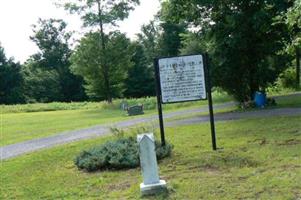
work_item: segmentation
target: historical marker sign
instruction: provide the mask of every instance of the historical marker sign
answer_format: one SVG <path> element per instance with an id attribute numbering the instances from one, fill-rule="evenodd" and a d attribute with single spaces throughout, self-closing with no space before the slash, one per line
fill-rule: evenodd
<path id="1" fill-rule="evenodd" d="M 197 100 L 206 99 L 206 91 L 205 78 L 203 56 L 201 55 L 193 55 L 191 56 L 186 56 L 167 58 L 162 58 L 158 60 L 158 68 L 160 83 L 162 103 L 171 103 L 187 101 L 192 101 Z"/>
<path id="2" fill-rule="evenodd" d="M 215 151 L 217 149 L 216 145 L 215 130 L 213 109 L 211 92 L 210 77 L 208 71 L 208 54 L 201 54 L 199 55 L 190 55 L 177 57 L 163 58 L 155 59 L 154 65 L 155 69 L 156 81 L 157 101 L 159 118 L 161 138 L 162 145 L 165 146 L 165 139 L 163 118 L 162 107 L 161 103 L 172 103 L 190 101 L 201 100 L 208 99 L 209 112 L 210 116 L 211 131 L 212 141 L 212 146 Z"/>

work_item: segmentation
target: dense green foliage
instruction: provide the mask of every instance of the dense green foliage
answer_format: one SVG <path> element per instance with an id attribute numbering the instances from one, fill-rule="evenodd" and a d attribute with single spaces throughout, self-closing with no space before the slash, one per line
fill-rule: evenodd
<path id="1" fill-rule="evenodd" d="M 132 45 L 133 51 L 134 52 L 132 57 L 131 60 L 133 64 L 129 69 L 128 72 L 128 76 L 126 80 L 125 81 L 125 87 L 124 96 L 127 97 L 132 97 L 139 98 L 145 96 L 154 96 L 155 94 L 155 90 L 153 70 L 153 66 L 147 62 L 147 58 L 146 56 L 145 49 L 141 44 L 137 43 L 133 43 Z"/>
<path id="2" fill-rule="evenodd" d="M 180 50 L 181 55 L 197 54 L 204 52 L 206 52 L 206 50 L 210 44 L 203 35 L 197 33 L 189 32 L 190 33 L 183 34 L 182 37 L 182 46 Z"/>
<path id="3" fill-rule="evenodd" d="M 212 44 L 206 50 L 210 52 L 213 69 L 211 71 L 214 78 L 215 85 L 220 86 L 235 97 L 238 101 L 246 101 L 253 98 L 254 91 L 265 90 L 269 83 L 273 83 L 277 77 L 285 68 L 288 62 L 284 55 L 279 55 L 285 46 L 285 42 L 289 40 L 287 32 L 287 27 L 283 21 L 279 22 L 277 17 L 286 12 L 291 5 L 290 1 L 236 1 L 238 0 L 226 1 L 217 0 L 211 1 L 195 1 L 191 0 L 187 1 L 175 0 L 171 0 L 169 6 L 169 16 L 176 21 L 185 22 L 198 29 L 201 34 L 205 35 Z"/>
<path id="4" fill-rule="evenodd" d="M 294 68 L 290 67 L 291 68 L 288 68 L 283 72 L 280 74 L 276 82 L 275 83 L 276 87 L 278 86 L 280 88 L 296 88 L 296 70 Z"/>
<path id="5" fill-rule="evenodd" d="M 75 74 L 83 76 L 86 82 L 86 90 L 88 95 L 93 99 L 98 100 L 112 98 L 121 97 L 124 87 L 123 83 L 127 76 L 127 72 L 131 65 L 131 50 L 129 49 L 130 41 L 125 36 L 125 35 L 118 32 L 114 32 L 106 36 L 107 40 L 105 51 L 110 52 L 109 54 L 104 52 L 99 44 L 99 39 L 100 35 L 97 33 L 90 33 L 81 39 L 80 44 L 78 45 L 71 58 L 72 66 L 72 70 Z"/>
<path id="6" fill-rule="evenodd" d="M 175 24 L 168 21 L 165 22 L 161 23 L 160 27 L 161 26 L 163 30 L 162 34 L 159 39 L 159 53 L 161 57 L 174 56 L 175 56 L 179 55 L 181 46 L 182 46 L 181 39 L 181 33 L 182 35 L 185 31 L 185 26 L 182 24 Z"/>
<path id="7" fill-rule="evenodd" d="M 301 11 L 300 13 L 301 7 L 301 0 L 295 0 L 294 3 L 294 4 L 288 11 L 285 15 L 284 17 L 286 22 L 288 26 L 289 31 L 291 36 L 291 40 L 289 43 L 289 47 L 293 49 L 290 50 L 294 51 L 294 48 L 301 48 Z"/>
<path id="8" fill-rule="evenodd" d="M 180 54 L 180 50 L 183 45 L 182 42 L 183 38 L 182 37 L 186 32 L 187 34 L 187 27 L 186 23 L 175 23 L 169 15 L 168 5 L 168 1 L 164 2 L 164 0 L 161 4 L 161 9 L 159 13 L 158 14 L 158 20 L 160 20 L 159 28 L 161 32 L 161 33 L 158 38 L 158 52 L 160 57 L 166 57 L 177 56 Z"/>
<path id="9" fill-rule="evenodd" d="M 32 27 L 34 34 L 30 38 L 38 47 L 40 51 L 29 58 L 22 68 L 22 75 L 24 79 L 24 95 L 26 102 L 45 102 L 62 101 L 66 102 L 86 100 L 86 96 L 83 89 L 83 80 L 78 76 L 73 75 L 70 71 L 70 64 L 69 60 L 71 53 L 68 42 L 71 36 L 71 33 L 66 31 L 67 24 L 62 20 L 51 19 L 45 20 L 39 19 L 38 23 Z"/>
<path id="10" fill-rule="evenodd" d="M 0 44 L 0 104 L 5 104 L 20 103 L 24 102 L 23 89 L 23 78 L 21 72 L 21 66 L 19 63 L 15 63 L 12 59 L 7 59 L 5 55 L 4 50 Z"/>
<path id="11" fill-rule="evenodd" d="M 121 169 L 134 168 L 139 166 L 139 152 L 137 142 L 135 138 L 131 137 L 127 138 L 123 138 L 113 141 L 109 141 L 99 146 L 86 151 L 81 152 L 79 156 L 76 157 L 75 162 L 78 168 L 90 172 L 98 170 L 111 169 Z M 159 160 L 166 157 L 170 156 L 172 148 L 171 144 L 166 144 L 166 146 L 161 146 L 160 142 L 156 142 L 156 151 L 157 159 Z"/>
<path id="12" fill-rule="evenodd" d="M 37 63 L 33 61 L 33 62 L 29 61 L 23 68 L 22 71 L 24 78 L 24 94 L 26 98 L 26 102 L 28 103 L 41 102 L 46 102 L 61 101 L 63 100 L 63 96 L 62 90 L 59 79 L 59 75 L 55 69 L 43 69 L 38 66 L 37 67 Z"/>
<path id="13" fill-rule="evenodd" d="M 105 26 L 115 26 L 117 21 L 124 20 L 139 2 L 139 0 L 130 0 L 126 1 L 120 0 L 92 0 L 84 1 L 78 0 L 72 1 L 68 0 L 64 5 L 65 9 L 69 11 L 80 15 L 84 26 L 89 27 L 97 27 L 98 29 L 97 33 L 90 33 L 90 40 L 92 36 L 93 45 L 88 38 L 87 44 L 80 44 L 83 46 L 88 45 L 86 49 L 78 50 L 77 55 L 72 60 L 75 67 L 75 73 L 82 76 L 87 82 L 88 95 L 89 95 L 97 99 L 105 99 L 109 102 L 112 102 L 112 98 L 117 96 L 121 93 L 123 81 L 125 78 L 125 72 L 129 65 L 128 50 L 125 35 L 124 37 L 116 31 L 114 31 L 108 34 L 105 34 Z M 79 63 L 82 58 L 84 63 Z M 85 43 L 85 39 L 82 39 L 82 43 Z M 91 58 L 91 53 L 95 57 Z M 94 52 L 90 52 L 92 48 Z"/>
<path id="14" fill-rule="evenodd" d="M 300 67 L 301 59 L 301 11 L 300 13 L 301 7 L 301 0 L 295 0 L 293 6 L 289 9 L 287 13 L 284 14 L 284 18 L 288 27 L 291 40 L 287 43 L 287 52 L 295 56 L 296 60 L 295 64 L 296 66 L 295 75 L 295 79 L 294 83 L 296 89 L 297 88 L 301 87 L 300 82 L 301 82 L 300 78 L 301 74 L 301 65 Z"/>

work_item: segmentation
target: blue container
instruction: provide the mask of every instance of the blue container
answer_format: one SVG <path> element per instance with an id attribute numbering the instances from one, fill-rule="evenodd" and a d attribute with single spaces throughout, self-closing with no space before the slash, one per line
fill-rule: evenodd
<path id="1" fill-rule="evenodd" d="M 266 103 L 266 95 L 264 93 L 260 92 L 256 92 L 255 95 L 254 100 L 257 107 L 264 107 Z"/>

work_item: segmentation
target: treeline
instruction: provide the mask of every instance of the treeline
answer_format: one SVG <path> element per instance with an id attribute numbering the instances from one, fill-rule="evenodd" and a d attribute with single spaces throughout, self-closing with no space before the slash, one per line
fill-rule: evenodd
<path id="1" fill-rule="evenodd" d="M 33 34 L 30 39 L 39 47 L 39 52 L 33 55 L 22 65 L 5 56 L 4 50 L 0 45 L 0 104 L 7 104 L 61 101 L 65 102 L 93 100 L 106 100 L 110 103 L 113 98 L 155 96 L 153 61 L 156 57 L 208 52 L 210 57 L 210 72 L 213 79 L 213 85 L 220 87 L 235 97 L 238 101 L 247 101 L 251 99 L 255 91 L 262 90 L 274 83 L 280 73 L 292 65 L 301 42 L 300 36 L 301 22 L 301 0 L 289 1 L 264 1 L 256 0 L 252 1 L 234 0 L 228 1 L 214 0 L 210 1 L 176 0 L 162 1 L 161 9 L 153 21 L 143 26 L 135 41 L 131 41 L 127 36 L 117 30 L 109 32 L 109 27 L 114 27 L 117 21 L 124 20 L 139 2 L 138 0 L 120 1 L 99 0 L 83 1 L 66 1 L 60 5 L 68 12 L 80 15 L 84 26 L 90 30 L 76 44 L 75 48 L 71 48 L 72 33 L 66 30 L 67 24 L 63 20 L 55 19 L 39 20 L 37 24 L 33 26 Z"/>

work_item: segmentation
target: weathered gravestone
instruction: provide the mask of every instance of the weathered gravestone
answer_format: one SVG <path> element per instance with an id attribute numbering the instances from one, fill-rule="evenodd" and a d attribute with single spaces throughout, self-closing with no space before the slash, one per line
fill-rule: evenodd
<path id="1" fill-rule="evenodd" d="M 136 115 L 144 114 L 143 109 L 143 105 L 135 105 L 137 106 L 132 106 L 127 108 L 127 111 L 129 116 Z"/>
<path id="2" fill-rule="evenodd" d="M 137 139 L 139 146 L 140 162 L 142 170 L 143 181 L 144 182 L 140 184 L 141 195 L 149 195 L 156 194 L 161 192 L 166 191 L 166 183 L 164 180 L 160 180 L 159 178 L 157 161 L 155 149 L 155 144 L 154 137 L 152 133 L 148 133 L 150 134 L 142 134 L 137 136 Z"/>
<path id="3" fill-rule="evenodd" d="M 128 109 L 128 103 L 126 101 L 122 101 L 120 105 L 120 109 L 124 110 L 124 111 Z"/>

